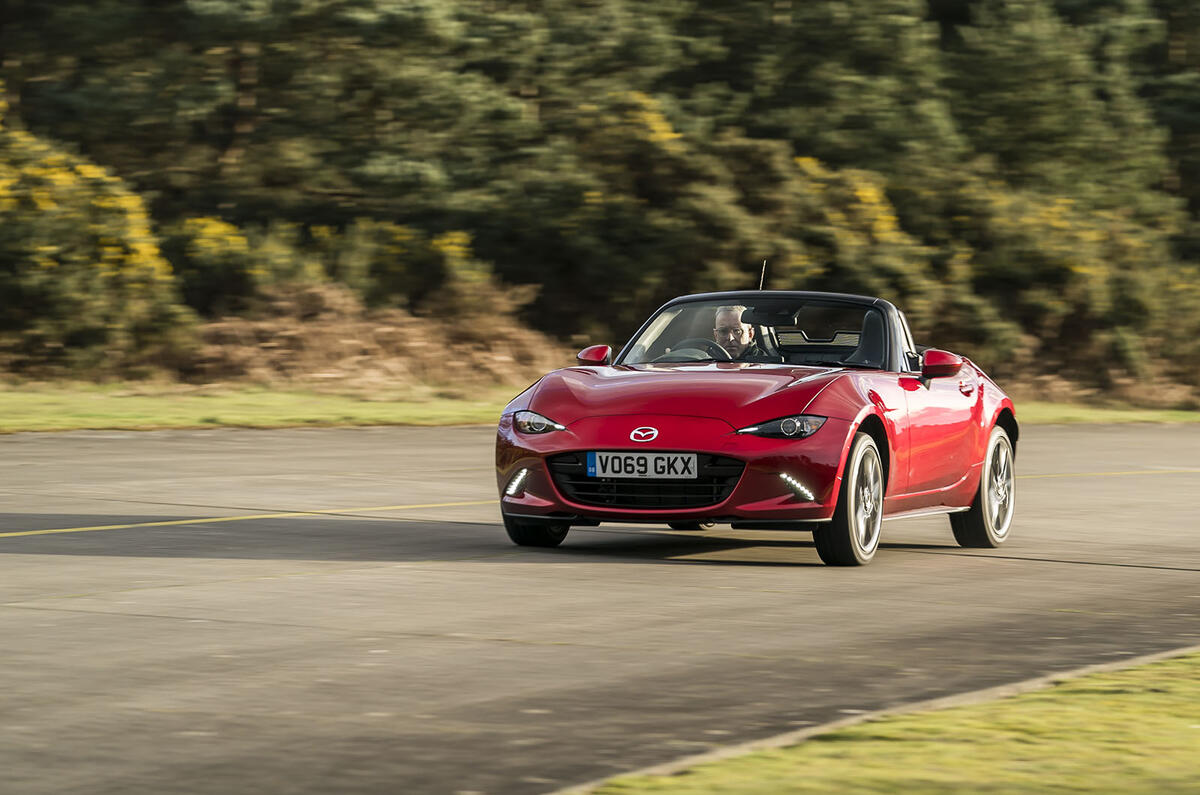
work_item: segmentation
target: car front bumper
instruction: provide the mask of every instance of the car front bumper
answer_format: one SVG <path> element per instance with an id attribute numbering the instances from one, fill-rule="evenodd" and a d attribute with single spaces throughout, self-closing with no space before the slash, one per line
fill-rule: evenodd
<path id="1" fill-rule="evenodd" d="M 738 433 L 726 422 L 710 418 L 663 415 L 646 415 L 583 418 L 568 425 L 565 430 L 533 435 L 516 432 L 510 415 L 505 415 L 499 425 L 496 452 L 497 481 L 503 514 L 523 519 L 592 524 L 596 522 L 731 522 L 742 526 L 785 527 L 791 523 L 829 520 L 834 510 L 840 481 L 839 467 L 851 426 L 844 420 L 828 419 L 816 433 L 805 439 L 773 439 Z M 738 461 L 744 466 L 728 494 L 712 504 L 662 508 L 623 503 L 619 497 L 603 497 L 605 504 L 568 497 L 569 485 L 565 483 L 561 455 L 573 453 L 583 455 L 590 451 L 651 452 L 684 452 Z M 650 493 L 659 482 L 665 492 L 678 482 L 608 479 L 617 492 L 623 484 Z M 652 443 L 635 443 L 629 438 L 632 429 L 647 426 L 658 429 L 658 436 Z M 522 471 L 526 472 L 512 495 L 505 492 Z"/>

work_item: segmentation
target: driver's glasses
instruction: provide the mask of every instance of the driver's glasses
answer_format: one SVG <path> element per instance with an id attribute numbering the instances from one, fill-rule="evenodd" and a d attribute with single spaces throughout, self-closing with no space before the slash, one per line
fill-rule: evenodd
<path id="1" fill-rule="evenodd" d="M 714 328 L 714 333 L 717 338 L 722 338 L 731 337 L 740 339 L 746 335 L 747 329 L 740 326 L 732 327 L 720 327 Z"/>

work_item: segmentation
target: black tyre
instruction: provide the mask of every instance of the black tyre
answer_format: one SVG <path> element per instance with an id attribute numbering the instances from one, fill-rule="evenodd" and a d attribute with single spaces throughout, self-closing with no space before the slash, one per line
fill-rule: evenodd
<path id="1" fill-rule="evenodd" d="M 505 515 L 503 518 L 506 531 L 509 537 L 515 544 L 523 546 L 546 547 L 557 547 L 566 537 L 570 527 L 567 523 L 530 523 L 517 520 Z"/>
<path id="2" fill-rule="evenodd" d="M 867 433 L 858 433 L 848 456 L 837 505 L 831 522 L 821 525 L 814 533 L 815 546 L 822 561 L 829 565 L 850 566 L 867 564 L 872 560 L 878 547 L 880 536 L 885 485 L 880 454 L 875 441 Z"/>
<path id="3" fill-rule="evenodd" d="M 992 429 L 984 459 L 979 488 L 968 511 L 949 515 L 954 537 L 960 546 L 971 548 L 996 548 L 1007 538 L 1015 508 L 1014 451 L 1006 431 L 998 426 Z"/>

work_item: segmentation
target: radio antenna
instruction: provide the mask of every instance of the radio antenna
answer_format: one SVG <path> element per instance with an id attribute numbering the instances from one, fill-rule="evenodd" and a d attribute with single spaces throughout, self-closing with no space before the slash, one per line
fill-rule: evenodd
<path id="1" fill-rule="evenodd" d="M 768 260 L 764 259 L 761 272 L 760 279 L 759 290 L 762 291 L 765 280 L 765 274 L 767 266 L 767 261 Z"/>

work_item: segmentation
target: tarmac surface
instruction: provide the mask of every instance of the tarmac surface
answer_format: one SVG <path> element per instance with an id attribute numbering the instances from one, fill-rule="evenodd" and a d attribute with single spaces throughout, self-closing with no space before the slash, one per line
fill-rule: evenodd
<path id="1" fill-rule="evenodd" d="M 876 561 L 855 570 L 821 566 L 808 534 L 714 530 L 701 535 L 614 526 L 574 530 L 559 550 L 512 547 L 497 519 L 490 429 L 324 429 L 277 431 L 94 432 L 0 436 L 0 793 L 276 793 L 543 792 L 694 753 L 885 707 L 1016 681 L 1051 672 L 1200 643 L 1200 425 L 1023 427 L 1017 458 L 1017 512 L 1011 539 L 998 551 L 956 548 L 945 517 L 888 522 Z"/>

